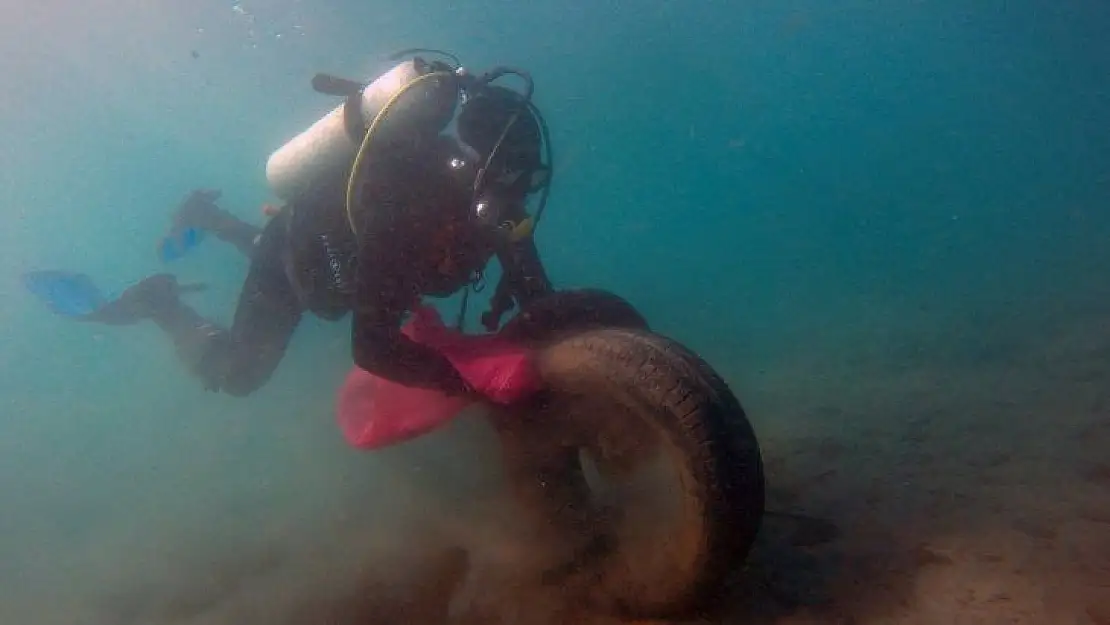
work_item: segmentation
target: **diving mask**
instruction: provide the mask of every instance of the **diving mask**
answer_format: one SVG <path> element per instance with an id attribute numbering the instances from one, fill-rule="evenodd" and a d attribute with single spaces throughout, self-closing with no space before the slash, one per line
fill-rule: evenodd
<path id="1" fill-rule="evenodd" d="M 531 235 L 535 224 L 535 219 L 525 208 L 526 197 L 518 193 L 508 194 L 503 192 L 503 188 L 494 187 L 488 191 L 477 195 L 472 208 L 472 218 L 481 227 L 496 234 L 500 238 L 515 243 Z"/>

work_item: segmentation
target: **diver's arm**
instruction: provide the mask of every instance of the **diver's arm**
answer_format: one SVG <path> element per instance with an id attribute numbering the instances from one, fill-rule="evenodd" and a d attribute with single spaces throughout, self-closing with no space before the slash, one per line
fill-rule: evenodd
<path id="1" fill-rule="evenodd" d="M 510 244 L 499 256 L 510 279 L 512 294 L 519 305 L 524 306 L 538 298 L 549 294 L 554 290 L 541 260 L 533 236 L 528 236 L 520 241 Z"/>
<path id="2" fill-rule="evenodd" d="M 516 304 L 523 307 L 540 297 L 551 293 L 553 288 L 541 260 L 533 237 L 529 236 L 519 241 L 503 246 L 498 252 L 498 258 L 503 272 L 490 303 L 491 308 L 482 318 L 483 325 L 490 331 L 494 331 L 500 323 L 500 318 Z"/>
<path id="3" fill-rule="evenodd" d="M 356 365 L 369 372 L 408 386 L 437 389 L 452 394 L 469 394 L 473 391 L 450 362 L 438 351 L 413 341 L 401 332 L 402 317 L 420 297 L 418 286 L 411 277 L 412 263 L 405 252 L 406 242 L 412 239 L 394 227 L 389 216 L 382 215 L 365 225 L 359 247 L 354 312 L 352 326 L 352 351 Z"/>

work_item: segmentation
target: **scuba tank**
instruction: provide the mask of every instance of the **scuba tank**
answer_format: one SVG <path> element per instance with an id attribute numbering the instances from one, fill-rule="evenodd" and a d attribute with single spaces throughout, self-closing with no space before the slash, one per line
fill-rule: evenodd
<path id="1" fill-rule="evenodd" d="M 484 151 L 473 186 L 475 218 L 485 222 L 487 172 L 511 130 L 521 116 L 530 116 L 536 129 L 536 141 L 543 144 L 545 162 L 535 170 L 544 171 L 541 197 L 534 215 L 518 223 L 504 222 L 496 226 L 511 226 L 506 233 L 514 240 L 529 235 L 542 215 L 550 190 L 552 157 L 549 133 L 544 119 L 532 101 L 534 86 L 531 76 L 522 70 L 500 65 L 479 76 L 471 75 L 454 55 L 436 50 L 413 48 L 390 55 L 394 61 L 413 53 L 428 52 L 447 57 L 451 62 L 425 60 L 418 56 L 402 61 L 368 85 L 326 74 L 317 74 L 312 81 L 313 88 L 322 94 L 345 97 L 345 101 L 270 155 L 266 167 L 267 180 L 274 195 L 291 204 L 310 196 L 309 207 L 343 202 L 350 230 L 357 236 L 357 210 L 374 203 L 360 197 L 367 169 L 373 167 L 367 154 L 387 154 L 402 142 L 415 144 L 422 137 L 435 136 L 448 127 L 461 104 L 464 111 L 471 101 L 482 111 L 481 101 L 502 101 L 508 118 L 491 126 L 481 113 L 475 113 L 468 124 L 474 131 L 468 140 L 479 142 Z M 506 75 L 515 75 L 525 82 L 525 91 L 509 97 L 512 91 L 490 85 Z M 325 197 L 344 192 L 339 181 L 345 177 L 345 201 Z M 508 146 L 505 155 L 519 150 L 520 146 Z"/>
<path id="2" fill-rule="evenodd" d="M 418 58 L 412 58 L 399 63 L 367 85 L 322 74 L 313 79 L 313 88 L 323 94 L 345 96 L 345 101 L 269 155 L 266 167 L 266 177 L 272 192 L 282 200 L 290 201 L 314 187 L 319 181 L 331 179 L 350 170 L 365 134 L 372 121 L 387 106 L 392 107 L 391 116 L 406 118 L 397 127 L 422 128 L 434 133 L 442 131 L 453 117 L 459 96 L 457 84 L 447 80 L 426 80 L 417 85 L 413 82 L 438 68 Z M 398 101 L 393 101 L 403 92 L 409 92 Z"/>

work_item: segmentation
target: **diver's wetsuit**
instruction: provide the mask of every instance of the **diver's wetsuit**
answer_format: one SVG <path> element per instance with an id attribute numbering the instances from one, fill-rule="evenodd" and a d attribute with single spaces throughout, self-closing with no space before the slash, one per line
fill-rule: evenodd
<path id="1" fill-rule="evenodd" d="M 412 341 L 400 332 L 403 317 L 422 296 L 447 296 L 468 284 L 494 255 L 504 267 L 490 314 L 482 320 L 493 327 L 513 301 L 522 306 L 552 290 L 531 236 L 512 244 L 471 223 L 473 166 L 454 139 L 441 136 L 375 164 L 374 175 L 368 177 L 365 196 L 376 198 L 375 205 L 362 207 L 358 241 L 347 220 L 339 185 L 327 185 L 331 191 L 285 205 L 259 235 L 230 330 L 220 330 L 175 298 L 152 316 L 171 336 L 209 389 L 241 396 L 260 388 L 274 372 L 304 311 L 335 321 L 353 309 L 352 348 L 357 366 L 398 383 L 458 393 L 471 392 L 454 367 L 439 352 Z"/>

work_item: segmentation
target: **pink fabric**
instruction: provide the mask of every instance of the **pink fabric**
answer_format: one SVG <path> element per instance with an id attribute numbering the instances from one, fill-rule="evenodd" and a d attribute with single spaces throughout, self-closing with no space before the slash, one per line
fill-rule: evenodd
<path id="1" fill-rule="evenodd" d="M 438 391 L 408 387 L 374 375 L 357 367 L 352 368 L 338 394 L 337 415 L 339 426 L 349 444 L 362 449 L 376 449 L 413 439 L 446 424 L 468 404 L 467 398 L 448 396 Z M 410 320 L 401 331 L 414 341 L 436 348 L 453 364 L 467 382 L 494 403 L 509 404 L 525 399 L 540 387 L 540 380 L 531 363 L 529 351 L 495 335 L 468 335 L 446 327 L 432 307 L 421 307 L 415 310 Z"/>

